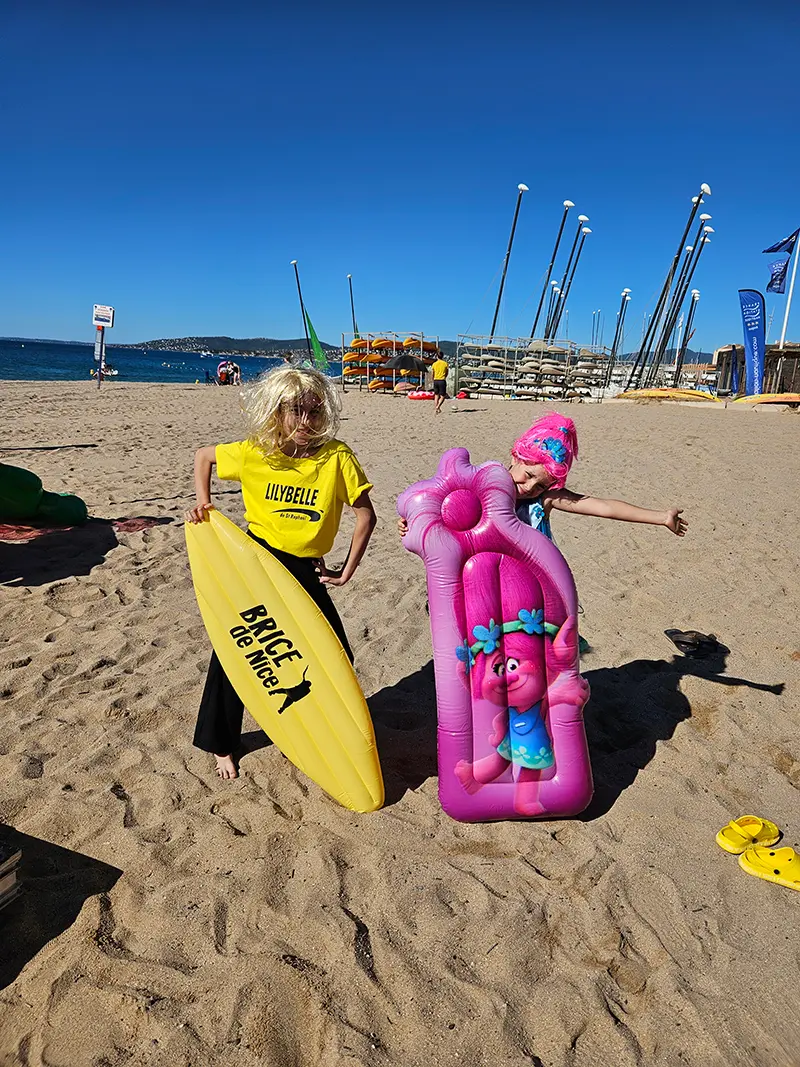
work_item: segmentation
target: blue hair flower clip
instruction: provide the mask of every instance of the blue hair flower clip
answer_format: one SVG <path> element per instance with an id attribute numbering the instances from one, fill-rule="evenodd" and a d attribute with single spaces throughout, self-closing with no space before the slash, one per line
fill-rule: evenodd
<path id="1" fill-rule="evenodd" d="M 567 456 L 567 452 L 563 443 L 556 438 L 548 437 L 542 443 L 542 448 L 546 451 L 559 463 L 564 463 Z"/>
<path id="2" fill-rule="evenodd" d="M 498 646 L 501 636 L 502 631 L 500 625 L 495 624 L 494 620 L 490 619 L 488 628 L 483 626 L 476 626 L 473 630 L 473 634 L 477 641 L 483 645 L 483 650 L 486 655 L 491 654 Z"/>
<path id="3" fill-rule="evenodd" d="M 522 630 L 529 635 L 544 633 L 544 613 L 542 609 L 536 609 L 532 612 L 522 609 L 517 616 L 522 624 Z"/>
<path id="4" fill-rule="evenodd" d="M 454 650 L 458 660 L 465 663 L 467 672 L 474 666 L 475 660 L 472 652 L 467 641 L 466 640 Z"/>
<path id="5" fill-rule="evenodd" d="M 499 624 L 490 619 L 488 627 L 476 626 L 472 630 L 476 641 L 471 646 L 466 638 L 454 651 L 458 660 L 466 665 L 467 672 L 475 665 L 477 655 L 482 652 L 487 655 L 492 654 L 498 647 L 504 635 L 523 632 L 529 635 L 545 635 L 553 639 L 557 634 L 560 626 L 544 621 L 544 609 L 535 609 L 529 611 L 522 609 L 515 620 Z"/>

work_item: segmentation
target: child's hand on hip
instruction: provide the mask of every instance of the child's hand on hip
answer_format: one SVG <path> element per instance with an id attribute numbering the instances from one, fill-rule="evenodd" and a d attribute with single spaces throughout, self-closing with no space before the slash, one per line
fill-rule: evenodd
<path id="1" fill-rule="evenodd" d="M 401 538 L 405 536 L 408 531 L 408 523 L 406 519 L 400 518 L 397 523 L 398 531 Z"/>
<path id="2" fill-rule="evenodd" d="M 683 537 L 688 529 L 688 522 L 681 517 L 683 509 L 673 508 L 666 512 L 664 524 L 669 530 L 678 536 Z"/>
<path id="3" fill-rule="evenodd" d="M 185 511 L 184 518 L 187 523 L 200 523 L 204 521 L 208 521 L 208 512 L 214 508 L 213 504 L 207 503 L 208 504 L 196 505 L 193 509 Z"/>

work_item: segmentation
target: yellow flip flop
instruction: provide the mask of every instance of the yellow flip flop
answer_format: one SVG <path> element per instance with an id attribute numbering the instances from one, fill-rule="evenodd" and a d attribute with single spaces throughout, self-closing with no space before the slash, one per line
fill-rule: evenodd
<path id="1" fill-rule="evenodd" d="M 755 845 L 770 846 L 778 842 L 781 835 L 779 828 L 772 822 L 752 815 L 743 815 L 729 823 L 717 833 L 716 840 L 720 847 L 729 853 L 739 855 Z"/>
<path id="2" fill-rule="evenodd" d="M 800 890 L 800 856 L 789 846 L 778 849 L 771 849 L 761 846 L 754 846 L 739 856 L 739 863 L 743 870 L 749 874 L 794 890 Z"/>

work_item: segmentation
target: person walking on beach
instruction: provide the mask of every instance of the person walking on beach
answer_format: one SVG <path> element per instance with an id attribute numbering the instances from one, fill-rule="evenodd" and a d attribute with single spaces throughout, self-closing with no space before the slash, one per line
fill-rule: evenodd
<path id="1" fill-rule="evenodd" d="M 449 369 L 448 363 L 444 359 L 440 352 L 436 360 L 431 366 L 433 378 L 434 404 L 434 412 L 436 415 L 440 414 L 445 400 L 447 396 L 447 376 Z"/>
<path id="2" fill-rule="evenodd" d="M 369 493 L 372 487 L 353 451 L 335 437 L 340 419 L 340 396 L 329 378 L 317 370 L 282 366 L 270 372 L 244 391 L 243 408 L 248 431 L 247 440 L 198 448 L 194 468 L 196 506 L 184 514 L 188 523 L 207 521 L 211 503 L 211 473 L 216 464 L 218 478 L 241 483 L 249 535 L 274 555 L 307 591 L 331 626 L 352 663 L 353 657 L 344 628 L 326 586 L 344 586 L 352 577 L 365 553 L 377 520 Z M 214 754 L 219 778 L 232 779 L 238 776 L 236 755 L 241 739 L 243 705 L 213 651 L 194 734 L 194 746 Z M 332 549 L 345 503 L 355 514 L 355 528 L 346 562 L 339 571 L 327 568 L 324 557 Z M 313 500 L 313 507 L 288 509 L 279 502 L 289 495 Z M 286 693 L 283 710 L 299 695 Z"/>

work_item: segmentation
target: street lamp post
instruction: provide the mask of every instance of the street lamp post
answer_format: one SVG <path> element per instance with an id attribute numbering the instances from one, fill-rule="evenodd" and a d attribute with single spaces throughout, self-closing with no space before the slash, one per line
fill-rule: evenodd
<path id="1" fill-rule="evenodd" d="M 349 291 L 352 321 L 354 338 L 358 337 L 358 331 L 354 307 L 354 303 L 352 279 L 352 274 L 347 275 L 349 286 Z"/>
<path id="2" fill-rule="evenodd" d="M 668 340 L 663 336 L 666 325 L 675 315 L 679 309 L 682 302 L 681 294 L 684 290 L 685 279 L 691 264 L 691 255 L 695 248 L 699 247 L 701 237 L 703 233 L 714 233 L 713 229 L 707 225 L 713 216 L 703 212 L 699 217 L 700 221 L 693 242 L 685 247 L 685 255 L 662 321 L 662 330 L 655 343 L 654 350 L 654 360 L 657 356 L 659 351 Z"/>
<path id="3" fill-rule="evenodd" d="M 538 323 L 547 291 L 563 232 L 569 210 L 575 206 L 573 202 L 569 200 L 564 200 L 563 205 L 564 209 L 548 269 L 531 331 L 531 338 L 535 338 L 535 333 Z"/>
<path id="4" fill-rule="evenodd" d="M 693 333 L 693 324 L 700 295 L 699 290 L 693 289 L 691 295 L 691 301 L 688 313 L 684 332 L 682 340 L 676 353 L 676 366 L 673 381 L 673 389 L 678 387 L 688 345 Z"/>
<path id="5" fill-rule="evenodd" d="M 581 230 L 581 236 L 571 273 L 566 286 L 566 290 L 562 294 L 557 304 L 554 314 L 551 330 L 552 337 L 555 338 L 567 301 L 569 293 L 577 268 L 580 257 L 587 237 L 593 231 L 587 226 L 583 226 Z"/>
<path id="6" fill-rule="evenodd" d="M 642 372 L 650 354 L 650 347 L 657 328 L 662 318 L 662 312 L 666 303 L 668 294 L 671 288 L 677 266 L 683 252 L 690 228 L 703 201 L 703 197 L 712 195 L 709 184 L 703 183 L 700 187 L 700 194 L 692 198 L 692 208 L 660 294 L 656 307 L 641 343 L 640 348 L 630 374 L 627 386 L 628 390 L 641 380 Z"/>
<path id="7" fill-rule="evenodd" d="M 616 320 L 615 334 L 612 342 L 611 351 L 608 368 L 604 384 L 606 387 L 610 384 L 612 372 L 615 364 L 618 350 L 624 335 L 624 323 L 631 290 L 627 287 L 622 290 L 621 297 L 620 307 L 617 313 Z"/>
<path id="8" fill-rule="evenodd" d="M 295 275 L 305 335 L 308 355 L 312 358 L 312 352 L 307 323 L 306 313 L 300 283 L 297 260 L 292 260 L 291 265 L 293 266 Z"/>
<path id="9" fill-rule="evenodd" d="M 590 220 L 586 215 L 578 215 L 578 223 L 563 276 L 559 285 L 559 291 L 563 293 L 567 284 L 567 280 L 583 226 Z M 554 306 L 552 315 L 545 325 L 545 340 L 551 339 L 553 334 L 553 316 L 557 313 L 558 305 L 558 301 Z"/>
<path id="10" fill-rule="evenodd" d="M 611 349 L 612 359 L 615 355 L 617 346 L 619 341 L 622 328 L 622 324 L 626 308 L 626 301 L 629 300 L 630 289 L 626 287 L 622 290 L 621 295 L 620 307 L 617 313 L 615 331 L 612 343 Z"/>
<path id="11" fill-rule="evenodd" d="M 676 323 L 688 289 L 705 245 L 711 242 L 708 235 L 715 232 L 713 227 L 700 225 L 703 230 L 699 230 L 694 253 L 688 271 L 684 276 L 680 288 L 676 288 L 670 307 L 668 316 L 665 321 L 661 336 L 655 349 L 652 363 L 645 381 L 647 387 L 655 383 L 655 378 L 663 360 L 668 342 L 674 331 Z M 703 237 L 699 238 L 702 231 Z"/>
<path id="12" fill-rule="evenodd" d="M 494 337 L 495 330 L 501 304 L 509 261 L 512 248 L 521 202 L 524 192 L 528 191 L 528 187 L 521 183 L 518 186 L 518 194 L 516 203 L 508 246 L 504 261 L 500 285 L 490 335 L 490 339 Z"/>
<path id="13" fill-rule="evenodd" d="M 555 302 L 560 292 L 557 282 L 553 281 L 551 283 L 551 288 L 546 311 L 546 321 L 550 320 Z"/>

